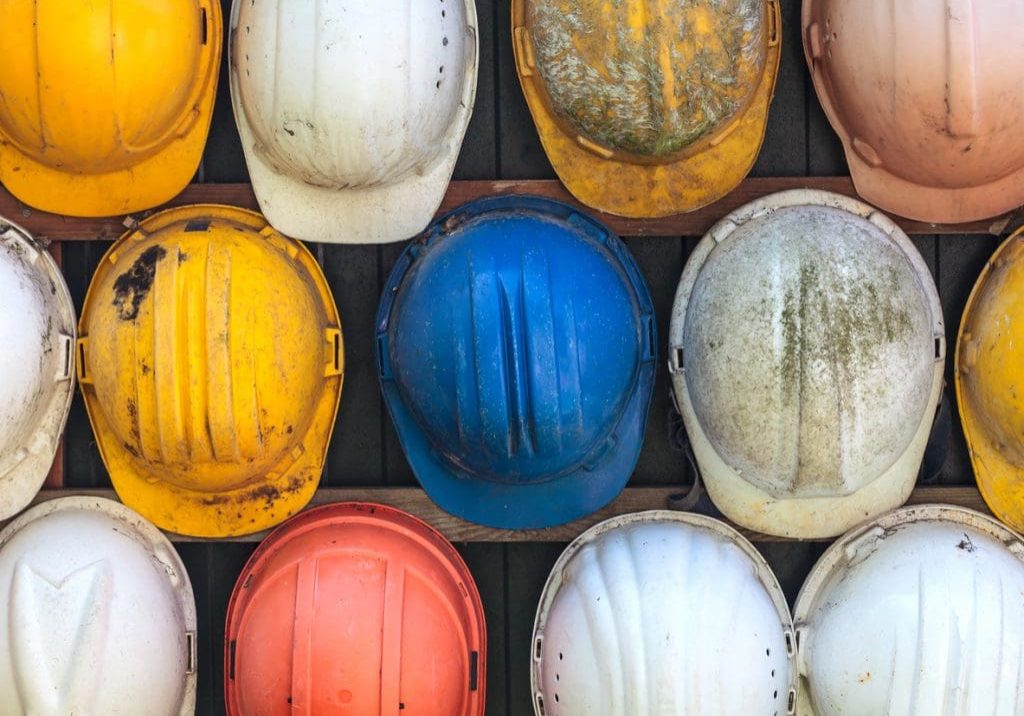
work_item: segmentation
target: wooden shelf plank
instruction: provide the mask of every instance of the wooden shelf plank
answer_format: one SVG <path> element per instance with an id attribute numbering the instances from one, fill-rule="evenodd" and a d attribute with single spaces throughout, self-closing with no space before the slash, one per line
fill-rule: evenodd
<path id="1" fill-rule="evenodd" d="M 581 207 L 602 220 L 621 236 L 701 236 L 722 217 L 745 203 L 777 191 L 802 188 L 821 189 L 856 197 L 852 181 L 847 177 L 782 177 L 778 178 L 749 178 L 722 200 L 695 212 L 657 219 L 630 219 L 598 213 L 581 206 L 557 180 L 491 181 L 452 181 L 440 211 L 444 212 L 473 199 L 508 194 L 533 194 L 561 200 Z M 124 217 L 98 218 L 71 218 L 31 209 L 0 187 L 0 215 L 20 224 L 37 237 L 54 241 L 113 240 L 125 232 Z M 165 206 L 178 206 L 186 204 L 217 203 L 259 209 L 250 184 L 192 184 Z M 1015 227 L 1016 219 L 1012 216 L 957 225 L 938 225 L 893 217 L 908 234 L 972 234 L 985 233 L 1002 234 Z"/>
<path id="2" fill-rule="evenodd" d="M 669 496 L 686 489 L 682 487 L 637 487 L 626 489 L 607 507 L 585 518 L 555 528 L 532 530 L 499 530 L 476 525 L 450 515 L 432 503 L 423 490 L 416 488 L 322 488 L 317 493 L 308 507 L 346 501 L 373 502 L 397 507 L 420 517 L 442 532 L 449 540 L 456 542 L 569 542 L 589 527 L 611 517 L 646 510 L 665 508 Z M 941 503 L 964 507 L 990 514 L 978 490 L 973 487 L 917 487 L 906 504 Z M 46 489 L 37 496 L 33 504 L 69 495 L 85 495 L 117 499 L 113 490 Z M 740 529 L 750 540 L 762 542 L 789 541 L 780 538 Z M 225 541 L 254 542 L 262 540 L 266 532 Z M 169 535 L 174 542 L 191 542 L 212 541 L 176 535 Z"/>

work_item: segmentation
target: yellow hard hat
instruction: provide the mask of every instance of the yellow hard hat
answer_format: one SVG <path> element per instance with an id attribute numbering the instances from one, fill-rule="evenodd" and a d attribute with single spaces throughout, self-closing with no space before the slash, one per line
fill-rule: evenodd
<path id="1" fill-rule="evenodd" d="M 173 209 L 151 216 L 114 243 L 95 273 L 82 310 L 78 347 L 78 376 L 101 453 L 120 499 L 164 530 L 201 537 L 227 537 L 268 529 L 300 510 L 316 491 L 338 406 L 344 365 L 340 321 L 322 270 L 304 245 L 278 234 L 260 214 L 226 206 L 204 205 Z"/>
<path id="2" fill-rule="evenodd" d="M 603 0 L 512 0 L 513 44 L 518 75 L 545 150 L 560 179 L 578 200 L 599 210 L 628 217 L 657 217 L 695 210 L 724 196 L 739 184 L 752 167 L 761 146 L 780 59 L 780 14 L 777 0 L 675 0 L 665 3 L 614 3 Z"/>
<path id="3" fill-rule="evenodd" d="M 212 114 L 222 43 L 222 14 L 218 0 L 96 0 L 90 3 L 61 0 L 1 0 L 0 7 L 5 32 L 3 68 L 0 83 L 0 180 L 18 199 L 38 209 L 76 216 L 107 216 L 150 208 L 171 199 L 187 185 L 199 165 Z"/>
<path id="4" fill-rule="evenodd" d="M 1024 531 L 1024 230 L 1020 230 L 1005 241 L 985 266 L 972 291 L 965 308 L 958 338 L 956 354 L 955 386 L 962 424 L 979 488 L 991 511 L 1001 520 L 1018 532 Z"/>

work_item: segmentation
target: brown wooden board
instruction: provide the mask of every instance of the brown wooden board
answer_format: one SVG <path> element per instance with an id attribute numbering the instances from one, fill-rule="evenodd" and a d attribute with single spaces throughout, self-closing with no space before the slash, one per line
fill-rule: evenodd
<path id="1" fill-rule="evenodd" d="M 570 523 L 544 529 L 508 530 L 491 528 L 466 521 L 449 514 L 433 503 L 420 487 L 398 488 L 337 488 L 321 487 L 306 509 L 328 504 L 351 501 L 384 504 L 407 511 L 428 522 L 452 542 L 569 542 L 590 527 L 616 516 L 649 510 L 669 509 L 669 498 L 680 496 L 688 491 L 687 486 L 676 485 L 667 487 L 627 487 L 607 506 L 585 517 Z M 906 504 L 947 503 L 989 513 L 976 486 L 922 486 L 915 489 Z M 35 498 L 33 505 L 63 496 L 76 494 L 117 499 L 111 489 L 94 489 L 84 490 L 65 488 L 58 490 L 43 490 Z M 168 535 L 173 542 L 257 542 L 265 538 L 265 532 L 220 540 L 210 540 L 172 534 Z M 758 533 L 732 524 L 747 539 L 759 542 L 789 542 L 793 540 Z"/>
<path id="2" fill-rule="evenodd" d="M 622 237 L 671 237 L 704 235 L 722 216 L 749 202 L 775 192 L 796 189 L 818 189 L 851 196 L 857 196 L 849 177 L 752 177 L 745 180 L 731 193 L 716 203 L 693 212 L 656 219 L 632 219 L 605 214 L 588 209 L 575 200 L 557 180 L 457 180 L 452 182 L 438 213 L 443 213 L 475 199 L 508 194 L 539 195 L 572 204 L 598 218 Z M 38 238 L 54 241 L 86 241 L 115 239 L 124 233 L 126 217 L 78 218 L 59 216 L 25 206 L 4 189 L 0 188 L 0 215 L 18 217 L 19 223 Z M 192 184 L 164 206 L 169 207 L 193 204 L 213 203 L 259 209 L 250 184 Z M 939 225 L 893 216 L 894 220 L 909 234 L 1002 234 L 1016 225 L 1015 220 L 1005 217 L 956 225 Z M 338 227 L 339 235 L 343 235 L 344 227 Z"/>

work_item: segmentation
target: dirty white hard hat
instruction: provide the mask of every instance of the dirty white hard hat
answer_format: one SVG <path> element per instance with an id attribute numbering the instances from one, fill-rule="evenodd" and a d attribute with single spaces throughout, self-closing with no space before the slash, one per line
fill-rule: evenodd
<path id="1" fill-rule="evenodd" d="M 676 401 L 711 499 L 728 518 L 749 529 L 792 538 L 831 537 L 905 502 L 916 481 L 941 391 L 945 352 L 943 319 L 935 284 L 920 254 L 900 228 L 880 212 L 855 199 L 821 191 L 799 190 L 770 195 L 733 211 L 712 228 L 692 253 L 680 280 L 670 325 L 669 364 Z"/>
<path id="2" fill-rule="evenodd" d="M 475 0 L 405 0 L 384 2 L 296 0 L 271 0 L 257 3 L 235 0 L 231 19 L 230 76 L 234 111 L 254 190 L 262 212 L 276 229 L 291 237 L 307 241 L 343 243 L 379 243 L 408 239 L 423 230 L 439 207 L 449 183 L 473 109 L 477 80 L 478 50 Z"/>
<path id="3" fill-rule="evenodd" d="M 830 547 L 809 575 L 795 605 L 800 689 L 798 712 L 803 716 L 838 716 L 842 714 L 959 714 L 965 716 L 1024 714 L 1024 609 L 1024 547 L 1021 538 L 991 518 L 966 509 L 939 505 L 925 505 L 899 509 L 853 530 Z"/>
<path id="4" fill-rule="evenodd" d="M 0 520 L 9 518 L 27 506 L 41 487 L 52 465 L 59 440 L 64 428 L 74 391 L 74 360 L 75 322 L 74 307 L 65 282 L 54 260 L 24 229 L 0 216 L 0 333 L 5 339 L 0 355 Z"/>

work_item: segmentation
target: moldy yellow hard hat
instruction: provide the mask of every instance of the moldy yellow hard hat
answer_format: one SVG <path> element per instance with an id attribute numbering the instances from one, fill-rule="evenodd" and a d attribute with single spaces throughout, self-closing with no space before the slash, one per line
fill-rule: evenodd
<path id="1" fill-rule="evenodd" d="M 630 217 L 658 217 L 694 210 L 716 201 L 737 186 L 751 169 L 761 147 L 780 57 L 780 14 L 777 0 L 673 0 L 657 3 L 646 0 L 624 3 L 601 0 L 512 0 L 513 44 L 518 74 L 545 151 L 560 179 L 579 201 L 600 211 Z"/>
<path id="2" fill-rule="evenodd" d="M 38 209 L 75 216 L 101 216 L 122 214 L 154 207 L 172 198 L 188 184 L 199 164 L 209 128 L 216 91 L 222 40 L 221 8 L 218 0 L 95 0 L 87 3 L 61 0 L 5 0 L 0 4 L 4 33 L 3 67 L 0 85 L 0 180 L 16 198 Z"/>
<path id="3" fill-rule="evenodd" d="M 320 267 L 304 246 L 277 233 L 260 214 L 224 206 L 204 205 L 173 209 L 151 216 L 114 243 L 96 271 L 81 314 L 78 373 L 87 408 L 105 464 L 121 500 L 164 530 L 201 537 L 228 537 L 267 529 L 299 511 L 311 498 L 318 485 L 338 405 L 343 373 L 342 336 L 336 307 Z"/>

